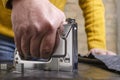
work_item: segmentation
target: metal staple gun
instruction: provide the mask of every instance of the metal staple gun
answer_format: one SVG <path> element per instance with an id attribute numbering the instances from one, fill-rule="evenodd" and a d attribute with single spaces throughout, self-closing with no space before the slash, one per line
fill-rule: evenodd
<path id="1" fill-rule="evenodd" d="M 20 71 L 24 72 L 24 69 L 26 69 L 28 64 L 31 65 L 32 65 L 33 68 L 39 68 L 41 70 L 53 70 L 57 71 L 55 70 L 60 71 L 75 71 L 77 70 L 78 62 L 78 54 L 77 39 L 77 24 L 74 19 L 70 19 L 70 18 L 66 20 L 67 22 L 68 23 L 64 25 L 64 28 L 63 35 L 61 36 L 59 45 L 57 49 L 51 57 L 51 59 L 47 60 L 40 60 L 42 59 L 34 60 L 27 60 L 21 59 L 20 55 L 19 57 L 19 53 L 16 49 L 15 54 L 14 61 L 16 69 L 18 68 L 22 70 Z"/>

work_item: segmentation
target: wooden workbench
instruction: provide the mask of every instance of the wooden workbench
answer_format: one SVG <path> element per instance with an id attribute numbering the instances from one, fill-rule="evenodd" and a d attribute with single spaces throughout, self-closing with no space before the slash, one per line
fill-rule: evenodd
<path id="1" fill-rule="evenodd" d="M 52 71 L 54 72 L 48 71 L 32 71 L 32 70 L 27 72 L 23 75 L 19 73 L 8 72 L 4 71 L 0 71 L 0 80 L 120 80 L 120 74 L 118 73 L 113 72 L 108 70 L 103 69 L 92 65 L 83 63 L 79 63 L 79 66 L 78 73 L 74 73 L 73 75 L 73 73 L 69 73 L 65 72 L 65 73 L 60 72 L 56 72 Z"/>

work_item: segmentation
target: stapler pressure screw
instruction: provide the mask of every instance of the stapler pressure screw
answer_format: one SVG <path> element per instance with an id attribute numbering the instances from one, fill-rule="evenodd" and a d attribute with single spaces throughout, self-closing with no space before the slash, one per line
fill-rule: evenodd
<path id="1" fill-rule="evenodd" d="M 18 61 L 14 62 L 17 64 L 18 64 Z"/>
<path id="2" fill-rule="evenodd" d="M 64 62 L 66 63 L 70 63 L 70 58 L 64 58 Z"/>
<path id="3" fill-rule="evenodd" d="M 60 59 L 60 62 L 63 62 L 63 59 Z"/>
<path id="4" fill-rule="evenodd" d="M 18 58 L 15 59 L 18 60 Z"/>

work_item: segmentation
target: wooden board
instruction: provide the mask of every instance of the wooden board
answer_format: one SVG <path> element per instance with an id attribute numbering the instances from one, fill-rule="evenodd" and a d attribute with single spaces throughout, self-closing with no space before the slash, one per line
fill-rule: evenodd
<path id="1" fill-rule="evenodd" d="M 79 63 L 79 66 L 78 73 L 74 74 L 74 77 L 73 74 L 66 72 L 62 72 L 46 71 L 38 71 L 40 70 L 36 71 L 32 70 L 27 72 L 23 75 L 19 74 L 21 73 L 15 74 L 16 73 L 6 72 L 6 73 L 3 71 L 4 72 L 0 71 L 0 80 L 120 80 L 120 76 L 119 73 L 115 73 L 111 71 L 106 70 L 98 67 L 94 65 L 94 66 L 89 64 L 81 63 Z M 72 76 L 70 77 L 67 76 Z M 73 79 L 72 77 L 73 75 Z"/>

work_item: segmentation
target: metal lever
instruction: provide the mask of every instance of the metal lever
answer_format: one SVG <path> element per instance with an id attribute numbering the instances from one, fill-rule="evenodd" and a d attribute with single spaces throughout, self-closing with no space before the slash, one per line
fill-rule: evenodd
<path id="1" fill-rule="evenodd" d="M 23 64 L 27 63 L 31 63 L 34 64 L 32 63 L 37 64 L 43 64 L 50 63 L 52 60 L 52 58 L 47 61 L 42 60 L 42 59 L 38 61 L 39 60 L 22 60 L 19 55 L 19 53 L 16 49 L 15 51 L 14 55 L 15 53 L 15 59 L 14 57 L 15 61 L 14 59 L 15 63 L 16 64 L 21 63 L 19 64 L 25 63 Z"/>

